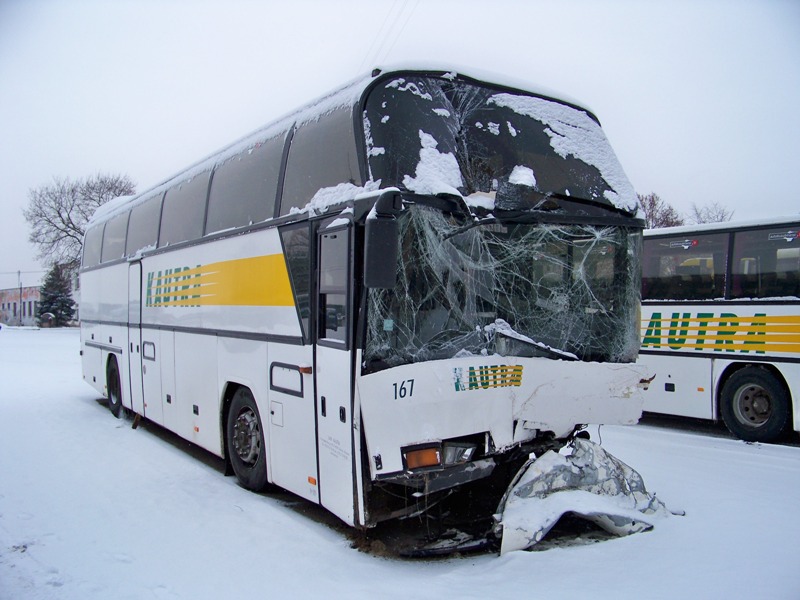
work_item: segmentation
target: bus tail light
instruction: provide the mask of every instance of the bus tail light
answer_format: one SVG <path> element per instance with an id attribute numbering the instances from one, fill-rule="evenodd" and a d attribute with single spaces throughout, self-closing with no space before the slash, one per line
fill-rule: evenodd
<path id="1" fill-rule="evenodd" d="M 406 468 L 410 470 L 419 468 L 439 466 L 442 464 L 440 447 L 437 446 L 433 447 L 419 448 L 411 450 L 409 449 L 403 451 L 403 455 Z"/>

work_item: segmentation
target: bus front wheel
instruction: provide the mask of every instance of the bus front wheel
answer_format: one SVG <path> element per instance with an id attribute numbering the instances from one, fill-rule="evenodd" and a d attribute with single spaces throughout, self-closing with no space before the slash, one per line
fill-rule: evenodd
<path id="1" fill-rule="evenodd" d="M 121 384 L 118 366 L 115 358 L 112 357 L 107 368 L 107 374 L 108 406 L 111 412 L 115 417 L 120 418 L 122 411 L 122 403 Z"/>
<path id="2" fill-rule="evenodd" d="M 247 388 L 241 387 L 235 392 L 230 405 L 226 428 L 226 442 L 228 455 L 234 472 L 240 484 L 244 488 L 257 492 L 264 491 L 268 486 L 266 462 L 266 451 L 262 424 L 256 404 L 251 391 Z"/>
<path id="3" fill-rule="evenodd" d="M 790 420 L 790 402 L 785 387 L 766 369 L 750 366 L 735 372 L 725 383 L 722 389 L 720 410 L 723 420 L 730 431 L 742 440 L 754 442 L 772 442 L 781 437 L 787 430 Z"/>

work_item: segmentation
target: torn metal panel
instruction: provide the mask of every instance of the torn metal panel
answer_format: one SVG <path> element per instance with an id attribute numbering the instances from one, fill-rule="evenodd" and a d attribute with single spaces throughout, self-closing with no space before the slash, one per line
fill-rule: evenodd
<path id="1" fill-rule="evenodd" d="M 501 501 L 497 513 L 498 525 L 496 530 L 502 534 L 501 554 L 515 550 L 525 549 L 539 542 L 565 513 L 571 513 L 590 520 L 612 534 L 627 535 L 652 528 L 657 520 L 670 514 L 664 503 L 647 491 L 641 475 L 598 445 L 576 437 L 571 455 L 566 456 L 550 451 L 538 458 L 532 459 L 520 470 Z"/>

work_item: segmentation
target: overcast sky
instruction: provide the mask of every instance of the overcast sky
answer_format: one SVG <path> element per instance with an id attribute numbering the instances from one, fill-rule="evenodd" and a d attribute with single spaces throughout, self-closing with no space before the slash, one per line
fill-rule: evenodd
<path id="1" fill-rule="evenodd" d="M 128 174 L 142 191 L 232 141 L 379 64 L 421 63 L 497 72 L 563 93 L 589 106 L 599 118 L 637 193 L 655 192 L 684 214 L 695 204 L 721 203 L 735 211 L 734 220 L 800 213 L 800 2 L 796 0 L 583 1 L 493 0 L 369 0 L 215 1 L 163 0 L 71 1 L 0 0 L 0 289 L 17 286 L 17 270 L 23 270 L 23 285 L 36 285 L 43 274 L 21 213 L 30 189 L 49 184 L 54 177 L 83 178 L 99 172 Z"/>

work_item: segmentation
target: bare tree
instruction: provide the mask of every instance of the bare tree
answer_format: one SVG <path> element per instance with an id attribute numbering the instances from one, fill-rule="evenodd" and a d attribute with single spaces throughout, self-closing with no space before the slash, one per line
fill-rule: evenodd
<path id="1" fill-rule="evenodd" d="M 646 226 L 647 229 L 682 225 L 685 223 L 684 219 L 670 204 L 663 200 L 655 193 L 651 193 L 646 195 L 637 194 L 641 206 L 645 216 Z"/>
<path id="2" fill-rule="evenodd" d="M 694 203 L 692 203 L 691 211 L 688 217 L 691 222 L 696 224 L 724 222 L 730 221 L 733 216 L 734 211 L 725 207 L 716 201 L 708 205 L 699 207 Z"/>
<path id="3" fill-rule="evenodd" d="M 37 248 L 39 253 L 38 257 L 49 264 L 59 264 L 73 270 L 79 266 L 81 249 L 86 223 L 98 207 L 116 197 L 135 193 L 135 184 L 128 176 L 99 174 L 85 179 L 74 180 L 54 178 L 52 184 L 29 190 L 29 206 L 23 210 L 23 214 L 30 227 L 29 239 Z"/>

